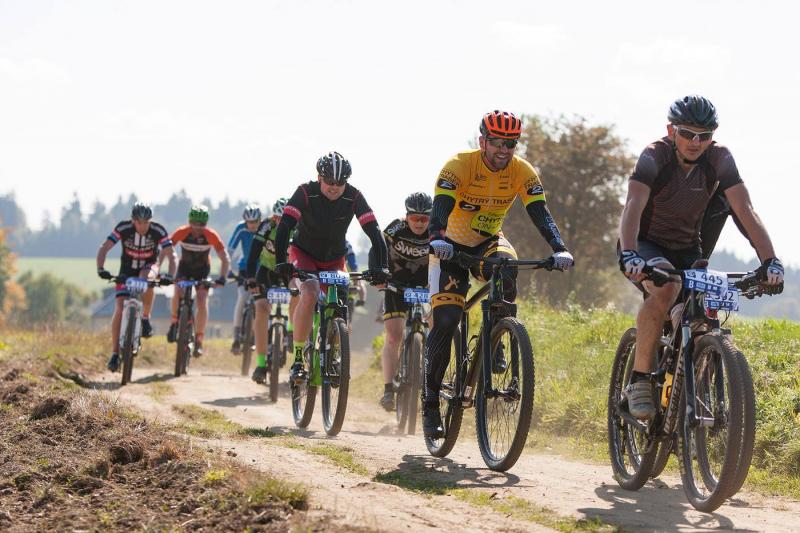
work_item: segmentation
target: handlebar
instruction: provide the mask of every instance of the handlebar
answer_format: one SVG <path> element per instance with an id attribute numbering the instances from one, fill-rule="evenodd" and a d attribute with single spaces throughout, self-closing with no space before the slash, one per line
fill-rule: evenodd
<path id="1" fill-rule="evenodd" d="M 146 280 L 137 276 L 114 276 L 108 280 L 109 283 L 124 284 L 129 279 L 141 279 L 146 281 L 149 287 L 163 286 L 167 286 L 173 283 L 173 281 L 168 279 Z"/>
<path id="2" fill-rule="evenodd" d="M 464 268 L 468 268 L 482 263 L 494 266 L 505 267 L 528 267 L 532 269 L 544 269 L 549 271 L 553 270 L 555 265 L 552 256 L 546 259 L 536 260 L 522 260 L 503 257 L 486 257 L 473 255 L 462 252 L 456 252 L 453 257 L 452 260 Z"/>
<path id="3" fill-rule="evenodd" d="M 776 285 L 770 285 L 766 284 L 766 272 L 760 267 L 754 271 L 744 272 L 733 272 L 725 273 L 728 279 L 738 279 L 730 285 L 740 291 L 742 296 L 751 299 L 761 296 L 765 294 L 770 295 L 780 294 L 783 289 L 783 283 Z M 667 283 L 674 282 L 681 282 L 685 275 L 686 270 L 682 269 L 674 269 L 645 265 L 642 271 L 656 286 L 662 286 Z"/>

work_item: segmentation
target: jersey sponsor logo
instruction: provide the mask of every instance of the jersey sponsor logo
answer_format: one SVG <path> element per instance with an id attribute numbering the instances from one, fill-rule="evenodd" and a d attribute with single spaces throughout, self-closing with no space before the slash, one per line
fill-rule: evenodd
<path id="1" fill-rule="evenodd" d="M 440 178 L 437 183 L 437 187 L 442 189 L 449 190 L 454 190 L 456 189 L 456 185 L 450 181 L 444 178 Z"/>
<path id="2" fill-rule="evenodd" d="M 463 200 L 459 202 L 459 208 L 465 211 L 476 212 L 480 210 L 480 206 L 466 202 L 466 201 Z"/>
<path id="3" fill-rule="evenodd" d="M 394 244 L 393 248 L 402 255 L 417 258 L 429 255 L 429 250 L 428 246 L 413 246 L 409 245 L 403 241 L 399 240 Z"/>
<path id="4" fill-rule="evenodd" d="M 538 184 L 531 187 L 527 190 L 527 194 L 530 196 L 536 196 L 544 194 L 543 186 L 539 184 Z"/>
<path id="5" fill-rule="evenodd" d="M 368 211 L 370 212 L 365 213 L 358 217 L 358 221 L 362 226 L 370 222 L 372 222 L 376 221 L 376 217 L 372 211 Z"/>
<path id="6" fill-rule="evenodd" d="M 473 217 L 470 225 L 472 229 L 482 235 L 489 236 L 497 234 L 502 226 L 505 216 L 505 212 L 487 212 L 485 213 L 478 213 Z"/>
<path id="7" fill-rule="evenodd" d="M 393 236 L 403 229 L 407 226 L 405 221 L 397 221 L 386 229 L 385 233 L 391 236 Z"/>

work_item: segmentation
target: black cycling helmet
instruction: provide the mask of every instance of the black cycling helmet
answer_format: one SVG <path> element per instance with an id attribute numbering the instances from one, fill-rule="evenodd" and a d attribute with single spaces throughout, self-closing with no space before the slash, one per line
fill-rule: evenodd
<path id="1" fill-rule="evenodd" d="M 670 123 L 683 125 L 694 126 L 711 130 L 715 130 L 718 126 L 718 116 L 714 105 L 706 98 L 699 95 L 689 95 L 675 101 L 669 108 L 668 119 Z"/>
<path id="2" fill-rule="evenodd" d="M 419 214 L 430 215 L 432 207 L 432 199 L 428 194 L 421 192 L 411 193 L 406 199 L 405 202 L 406 214 Z"/>
<path id="3" fill-rule="evenodd" d="M 137 202 L 133 204 L 131 212 L 131 219 L 150 220 L 152 217 L 152 211 L 151 207 L 147 204 L 143 202 Z"/>
<path id="4" fill-rule="evenodd" d="M 333 180 L 340 185 L 345 183 L 347 179 L 351 176 L 352 170 L 351 166 L 348 160 L 343 157 L 340 153 L 333 151 L 319 158 L 316 167 L 318 174 L 322 176 Z"/>

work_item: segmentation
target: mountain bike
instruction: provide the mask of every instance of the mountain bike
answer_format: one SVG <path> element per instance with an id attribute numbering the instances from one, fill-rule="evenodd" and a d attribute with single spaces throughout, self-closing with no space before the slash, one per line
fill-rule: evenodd
<path id="1" fill-rule="evenodd" d="M 288 348 L 288 315 L 284 314 L 282 307 L 284 305 L 288 306 L 292 296 L 297 296 L 300 292 L 296 289 L 289 289 L 281 287 L 272 287 L 267 290 L 267 300 L 272 307 L 270 317 L 270 324 L 268 332 L 268 344 L 271 348 L 271 354 L 268 364 L 269 374 L 268 385 L 270 397 L 273 402 L 278 401 L 279 383 L 279 370 L 285 365 Z"/>
<path id="2" fill-rule="evenodd" d="M 648 479 L 661 473 L 673 448 L 679 456 L 682 483 L 689 502 L 699 511 L 712 512 L 740 489 L 747 475 L 752 458 L 755 435 L 755 400 L 751 373 L 746 358 L 734 345 L 731 330 L 722 328 L 719 318 L 720 311 L 730 314 L 738 309 L 740 297 L 752 298 L 766 294 L 777 294 L 783 289 L 765 285 L 763 273 L 758 270 L 745 273 L 726 273 L 706 270 L 707 261 L 701 261 L 686 270 L 646 267 L 645 272 L 654 283 L 680 282 L 683 286 L 682 294 L 671 312 L 672 319 L 665 322 L 657 351 L 657 370 L 649 376 L 655 390 L 656 416 L 650 423 L 638 420 L 629 413 L 624 391 L 633 370 L 636 328 L 627 329 L 619 343 L 612 369 L 608 403 L 609 450 L 615 479 L 626 490 L 639 490 Z"/>
<path id="3" fill-rule="evenodd" d="M 176 352 L 174 376 L 179 377 L 187 373 L 187 368 L 194 348 L 195 336 L 194 327 L 193 288 L 198 286 L 208 288 L 214 287 L 214 281 L 209 278 L 201 280 L 181 280 L 176 282 L 176 285 L 182 289 L 183 293 L 179 304 L 178 317 L 178 324 L 176 338 Z"/>
<path id="4" fill-rule="evenodd" d="M 351 273 L 336 271 L 309 272 L 298 270 L 294 274 L 302 281 L 314 278 L 318 279 L 322 287 L 313 317 L 313 326 L 305 349 L 303 362 L 309 379 L 301 384 L 291 383 L 292 410 L 295 423 L 300 428 L 308 427 L 313 413 L 317 389 L 321 387 L 323 424 L 326 434 L 333 436 L 339 433 L 343 424 L 347 402 L 350 374 L 350 353 L 348 327 L 347 289 L 351 280 L 368 279 L 368 273 Z"/>
<path id="5" fill-rule="evenodd" d="M 440 404 L 444 433 L 441 438 L 425 437 L 427 449 L 433 456 L 444 457 L 452 450 L 459 433 L 464 409 L 474 406 L 479 446 L 483 460 L 491 470 L 504 471 L 512 467 L 519 457 L 526 441 L 532 417 L 534 393 L 534 358 L 529 336 L 524 325 L 515 317 L 516 305 L 503 299 L 503 280 L 509 270 L 523 268 L 553 270 L 552 258 L 544 260 L 518 260 L 507 258 L 481 257 L 458 252 L 452 259 L 466 269 L 481 264 L 492 267 L 489 281 L 466 302 L 459 327 L 455 337 L 456 350 L 451 351 L 451 358 L 441 385 Z M 479 333 L 469 338 L 468 313 L 480 300 L 482 319 Z M 492 362 L 501 357 L 510 360 L 502 372 L 493 373 Z"/>
<path id="6" fill-rule="evenodd" d="M 400 363 L 394 381 L 396 392 L 396 415 L 398 431 L 406 432 L 411 435 L 415 434 L 417 415 L 420 410 L 421 383 L 424 377 L 423 360 L 423 353 L 427 336 L 428 324 L 423 318 L 428 313 L 425 307 L 430 301 L 430 295 L 427 288 L 405 286 L 394 281 L 387 284 L 386 290 L 403 294 L 404 301 L 409 305 L 406 315 L 406 321 Z"/>
<path id="7" fill-rule="evenodd" d="M 166 280 L 158 281 L 135 277 L 116 276 L 109 281 L 119 284 L 124 283 L 128 294 L 124 300 L 120 326 L 119 345 L 122 368 L 121 385 L 126 385 L 131 379 L 134 357 L 139 353 L 141 346 L 141 325 L 143 306 L 140 296 L 151 287 L 162 285 L 167 285 L 172 282 Z"/>

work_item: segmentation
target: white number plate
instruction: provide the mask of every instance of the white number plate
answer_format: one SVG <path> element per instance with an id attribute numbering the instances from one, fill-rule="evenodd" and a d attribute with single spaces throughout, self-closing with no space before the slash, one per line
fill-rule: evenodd
<path id="1" fill-rule="evenodd" d="M 291 293 L 289 289 L 281 288 L 270 288 L 267 293 L 267 299 L 269 303 L 274 304 L 289 304 L 291 297 Z"/>
<path id="2" fill-rule="evenodd" d="M 144 292 L 148 289 L 148 283 L 146 279 L 138 278 L 128 278 L 125 283 L 127 290 L 132 294 L 140 294 Z"/>
<path id="3" fill-rule="evenodd" d="M 347 272 L 339 271 L 322 271 L 318 273 L 320 283 L 327 285 L 349 286 L 350 282 L 350 277 Z"/>
<path id="4" fill-rule="evenodd" d="M 728 289 L 727 275 L 722 272 L 701 269 L 685 270 L 684 283 L 684 287 L 688 289 L 693 289 L 699 292 L 703 292 L 721 297 Z"/>
<path id="5" fill-rule="evenodd" d="M 705 309 L 733 311 L 739 311 L 739 299 L 740 291 L 737 289 L 733 288 L 727 290 L 721 297 L 710 293 L 705 295 L 704 302 Z"/>
<path id="6" fill-rule="evenodd" d="M 428 289 L 415 288 L 406 288 L 404 291 L 404 301 L 408 303 L 430 303 L 430 295 Z"/>

